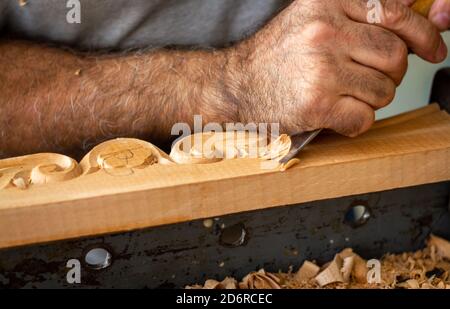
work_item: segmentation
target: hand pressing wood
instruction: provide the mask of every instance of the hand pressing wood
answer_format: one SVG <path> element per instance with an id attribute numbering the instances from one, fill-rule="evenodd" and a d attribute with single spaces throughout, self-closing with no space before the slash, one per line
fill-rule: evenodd
<path id="1" fill-rule="evenodd" d="M 369 132 L 355 139 L 347 138 L 333 134 L 324 134 L 302 152 L 299 164 L 284 172 L 262 168 L 263 157 L 251 158 L 239 155 L 235 158 L 226 158 L 210 163 L 196 164 L 195 159 L 189 164 L 189 155 L 199 150 L 181 149 L 186 153 L 181 155 L 186 164 L 176 163 L 172 152 L 170 156 L 147 142 L 131 139 L 120 139 L 107 142 L 96 147 L 78 164 L 70 158 L 53 154 L 37 154 L 23 157 L 0 160 L 0 248 L 18 245 L 134 229 L 220 216 L 233 213 L 339 197 L 450 180 L 450 116 L 435 104 L 425 108 L 378 122 Z M 223 142 L 214 144 L 220 149 Z M 12 181 L 20 176 L 23 180 Z M 237 154 L 244 150 L 238 147 Z"/>

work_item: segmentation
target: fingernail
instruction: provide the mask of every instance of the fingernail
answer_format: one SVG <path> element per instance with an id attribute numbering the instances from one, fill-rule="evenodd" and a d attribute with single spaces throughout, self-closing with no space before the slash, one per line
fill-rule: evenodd
<path id="1" fill-rule="evenodd" d="M 442 39 L 441 42 L 436 54 L 436 61 L 441 62 L 446 59 L 448 51 L 447 47 L 444 41 Z"/>
<path id="2" fill-rule="evenodd" d="M 449 14 L 445 12 L 441 12 L 432 17 L 432 20 L 435 25 L 441 30 L 445 30 L 449 28 L 450 26 L 450 16 Z"/>

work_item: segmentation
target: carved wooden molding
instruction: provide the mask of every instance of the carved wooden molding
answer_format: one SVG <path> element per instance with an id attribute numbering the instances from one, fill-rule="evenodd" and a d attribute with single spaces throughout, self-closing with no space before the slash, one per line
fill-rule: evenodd
<path id="1" fill-rule="evenodd" d="M 104 142 L 95 147 L 78 163 L 74 159 L 60 154 L 48 153 L 35 154 L 0 160 L 0 190 L 15 188 L 24 190 L 39 185 L 68 181 L 98 172 L 103 172 L 112 176 L 131 176 L 136 171 L 149 168 L 153 165 L 200 164 L 216 163 L 221 161 L 242 158 L 258 158 L 264 161 L 272 161 L 270 170 L 280 168 L 284 170 L 285 166 L 278 164 L 278 160 L 288 153 L 291 143 L 289 136 L 282 135 L 269 145 L 266 137 L 253 133 L 243 131 L 241 132 L 217 133 L 199 133 L 181 139 L 175 143 L 170 156 L 151 143 L 131 138 L 119 138 Z M 293 160 L 288 166 L 291 166 L 299 160 Z"/>
<path id="2" fill-rule="evenodd" d="M 0 248 L 105 233 L 110 233 L 252 210 L 317 200 L 450 180 L 450 116 L 434 104 L 422 109 L 379 122 L 367 133 L 355 139 L 329 134 L 321 135 L 301 153 L 299 164 L 284 172 L 274 169 L 261 169 L 261 162 L 274 153 L 281 155 L 289 149 L 290 141 L 285 135 L 277 142 L 276 147 L 257 147 L 257 158 L 249 158 L 249 146 L 259 142 L 259 137 L 243 135 L 233 136 L 240 142 L 231 149 L 224 142 L 229 136 L 214 133 L 206 136 L 213 150 L 226 154 L 224 159 L 211 159 L 200 149 L 184 149 L 179 141 L 169 155 L 147 142 L 135 139 L 116 139 L 98 145 L 78 163 L 69 157 L 57 154 L 39 154 L 0 160 Z"/>

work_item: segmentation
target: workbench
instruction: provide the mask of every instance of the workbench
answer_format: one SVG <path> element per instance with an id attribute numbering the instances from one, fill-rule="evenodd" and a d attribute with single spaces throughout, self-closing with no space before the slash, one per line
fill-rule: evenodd
<path id="1" fill-rule="evenodd" d="M 419 110 L 378 122 L 369 132 L 353 140 L 330 133 L 324 134 L 302 152 L 300 163 L 285 172 L 261 169 L 259 159 L 235 159 L 206 164 L 158 164 L 165 159 L 164 153 L 155 159 L 155 149 L 150 143 L 131 139 L 110 141 L 93 149 L 81 163 L 64 156 L 55 154 L 41 154 L 0 160 L 0 287 L 180 287 L 193 282 L 201 282 L 207 277 L 240 276 L 262 267 L 271 271 L 298 265 L 305 259 L 331 259 L 335 253 L 346 247 L 352 247 L 365 257 L 379 257 L 385 253 L 419 249 L 430 232 L 450 239 L 449 197 L 450 193 L 450 122 L 448 98 L 449 70 L 442 70 L 437 76 L 431 99 L 435 103 Z M 68 262 L 75 259 L 82 262 L 81 284 L 67 283 Z M 108 165 L 96 164 L 101 160 L 108 160 Z"/>

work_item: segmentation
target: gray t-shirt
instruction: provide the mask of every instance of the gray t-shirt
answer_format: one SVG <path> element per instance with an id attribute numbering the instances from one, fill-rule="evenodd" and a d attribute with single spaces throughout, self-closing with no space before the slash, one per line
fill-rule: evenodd
<path id="1" fill-rule="evenodd" d="M 169 45 L 219 47 L 238 40 L 256 31 L 274 15 L 292 1 L 288 0 L 24 0 L 26 5 L 20 6 L 20 0 L 0 0 L 0 24 L 3 34 L 27 39 L 64 44 L 84 49 L 122 49 L 165 46 Z M 81 23 L 70 23 L 67 19 L 68 13 L 74 18 L 75 8 L 80 4 Z"/>

